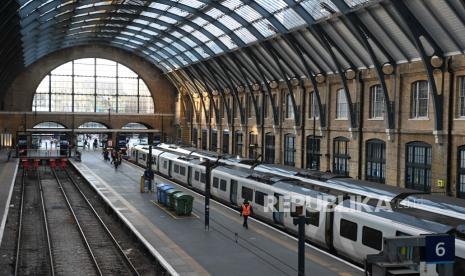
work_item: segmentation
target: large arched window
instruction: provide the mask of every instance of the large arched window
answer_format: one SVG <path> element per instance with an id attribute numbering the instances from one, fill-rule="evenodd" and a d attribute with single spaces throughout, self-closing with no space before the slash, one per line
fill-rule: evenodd
<path id="1" fill-rule="evenodd" d="M 63 125 L 59 123 L 55 122 L 41 122 L 43 123 L 39 123 L 32 127 L 35 129 L 63 129 L 67 128 Z"/>
<path id="2" fill-rule="evenodd" d="M 107 129 L 109 128 L 105 125 L 101 123 L 97 122 L 87 122 L 85 123 L 84 123 L 77 128 L 82 129 Z"/>
<path id="3" fill-rule="evenodd" d="M 42 81 L 37 88 L 32 107 L 32 111 L 59 112 L 105 112 L 128 113 L 154 113 L 154 106 L 153 99 L 144 81 L 134 72 L 125 66 L 113 61 L 95 58 L 87 58 L 72 61 L 64 64 L 51 71 Z"/>

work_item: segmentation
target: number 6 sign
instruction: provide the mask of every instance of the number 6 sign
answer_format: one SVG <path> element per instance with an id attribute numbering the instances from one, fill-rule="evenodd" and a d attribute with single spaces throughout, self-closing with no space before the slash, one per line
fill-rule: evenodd
<path id="1" fill-rule="evenodd" d="M 449 263 L 454 261 L 455 255 L 455 237 L 448 235 L 438 235 L 436 236 L 433 235 L 425 237 L 425 245 L 426 249 L 425 260 L 428 263 Z"/>

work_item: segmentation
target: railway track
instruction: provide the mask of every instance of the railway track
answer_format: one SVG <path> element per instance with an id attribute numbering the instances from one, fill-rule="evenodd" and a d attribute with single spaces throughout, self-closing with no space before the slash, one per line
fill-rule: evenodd
<path id="1" fill-rule="evenodd" d="M 50 174 L 41 174 L 37 171 L 23 172 L 21 183 L 21 192 L 16 254 L 14 275 L 140 275 L 105 223 L 68 171 L 58 171 L 52 170 Z"/>
<path id="2" fill-rule="evenodd" d="M 50 243 L 50 234 L 48 230 L 47 219 L 45 210 L 39 172 L 31 172 L 28 174 L 23 170 L 21 181 L 20 207 L 18 229 L 15 268 L 14 275 L 54 275 L 54 270 L 52 254 Z"/>
<path id="3" fill-rule="evenodd" d="M 137 270 L 128 258 L 110 231 L 84 194 L 77 185 L 67 171 L 63 171 L 57 172 L 53 169 L 52 172 L 65 201 L 79 231 L 82 240 L 92 260 L 93 265 L 98 275 L 139 275 Z"/>

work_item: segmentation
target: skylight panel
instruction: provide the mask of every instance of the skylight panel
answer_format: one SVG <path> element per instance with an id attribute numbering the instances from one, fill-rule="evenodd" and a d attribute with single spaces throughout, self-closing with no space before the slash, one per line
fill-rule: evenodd
<path id="1" fill-rule="evenodd" d="M 220 37 L 219 36 L 219 40 L 225 44 L 228 49 L 233 49 L 238 47 L 235 43 L 229 36 L 225 35 Z"/>
<path id="2" fill-rule="evenodd" d="M 155 23 L 150 23 L 149 26 L 160 30 L 165 30 L 168 28 L 165 26 L 163 26 L 159 24 Z"/>
<path id="3" fill-rule="evenodd" d="M 133 30 L 138 31 L 138 32 L 142 30 L 142 28 L 130 25 L 128 25 L 127 28 Z"/>
<path id="4" fill-rule="evenodd" d="M 234 33 L 240 37 L 246 44 L 253 42 L 257 40 L 258 39 L 249 32 L 246 28 L 241 28 L 239 29 L 234 31 Z"/>
<path id="5" fill-rule="evenodd" d="M 178 2 L 185 5 L 198 9 L 197 8 L 203 7 L 202 6 L 205 4 L 201 2 L 196 0 L 179 0 Z"/>
<path id="6" fill-rule="evenodd" d="M 142 32 L 145 33 L 150 34 L 148 35 L 154 36 L 158 34 L 158 33 L 148 29 L 143 29 Z"/>
<path id="7" fill-rule="evenodd" d="M 138 34 L 136 35 L 135 36 L 135 37 L 146 41 L 150 40 L 150 38 L 139 34 Z"/>
<path id="8" fill-rule="evenodd" d="M 114 38 L 126 41 L 130 40 L 128 38 L 120 36 L 117 36 Z"/>
<path id="9" fill-rule="evenodd" d="M 121 31 L 121 35 L 122 34 L 130 36 L 133 36 L 133 33 L 125 31 Z"/>
<path id="10" fill-rule="evenodd" d="M 291 29 L 304 25 L 306 22 L 292 9 L 286 9 L 274 15 L 274 17 L 284 25 L 288 30 Z"/>
<path id="11" fill-rule="evenodd" d="M 321 9 L 321 3 L 323 2 L 327 4 L 335 11 L 338 11 L 337 7 L 329 0 L 305 0 L 299 4 L 303 6 L 306 11 L 316 20 L 331 15 L 331 13 L 325 9 Z"/>
<path id="12" fill-rule="evenodd" d="M 144 11 L 140 13 L 140 15 L 149 17 L 154 18 L 155 18 L 160 14 L 158 13 L 151 12 L 145 11 Z"/>
<path id="13" fill-rule="evenodd" d="M 206 58 L 210 57 L 200 46 L 193 49 L 198 53 L 204 58 Z"/>
<path id="14" fill-rule="evenodd" d="M 270 22 L 266 19 L 261 19 L 263 20 L 259 20 L 251 24 L 265 37 L 268 37 L 276 34 L 276 32 L 274 28 Z"/>
<path id="15" fill-rule="evenodd" d="M 168 5 L 163 4 L 155 2 L 153 2 L 148 6 L 151 8 L 152 8 L 164 11 L 168 9 L 169 8 L 171 7 Z"/>
<path id="16" fill-rule="evenodd" d="M 130 41 L 135 44 L 139 45 L 143 45 L 144 43 L 137 40 L 131 39 Z"/>
<path id="17" fill-rule="evenodd" d="M 167 10 L 167 11 L 171 13 L 175 14 L 179 16 L 185 17 L 191 14 L 187 11 L 176 7 L 172 7 Z"/>
<path id="18" fill-rule="evenodd" d="M 175 32 L 170 33 L 177 38 L 179 38 L 183 36 L 182 34 L 177 31 L 173 31 Z"/>
<path id="19" fill-rule="evenodd" d="M 166 47 L 163 49 L 170 54 L 172 56 L 174 56 L 178 54 L 171 49 L 172 48 Z"/>
<path id="20" fill-rule="evenodd" d="M 180 27 L 180 28 L 187 32 L 189 32 L 189 33 L 193 31 L 194 29 L 193 27 L 187 24 L 185 24 Z"/>
<path id="21" fill-rule="evenodd" d="M 226 7 L 232 10 L 236 8 L 241 5 L 243 5 L 243 2 L 239 0 L 227 0 L 221 3 L 221 4 Z"/>
<path id="22" fill-rule="evenodd" d="M 177 20 L 172 18 L 173 17 L 164 16 L 166 15 L 162 15 L 157 18 L 157 19 L 161 20 L 170 24 L 178 23 L 177 22 Z"/>
<path id="23" fill-rule="evenodd" d="M 213 8 L 209 9 L 206 13 L 208 15 L 214 18 L 217 18 L 224 15 L 225 14 L 221 11 L 215 8 Z"/>
<path id="24" fill-rule="evenodd" d="M 191 21 L 200 26 L 202 26 L 208 24 L 208 23 L 209 22 L 204 19 L 198 16 L 198 17 L 195 18 Z"/>
<path id="25" fill-rule="evenodd" d="M 201 32 L 197 30 L 195 31 L 191 34 L 202 42 L 205 42 L 209 40 L 209 38 Z"/>
<path id="26" fill-rule="evenodd" d="M 163 48 L 165 45 L 164 44 L 160 42 L 156 42 L 155 45 L 161 48 Z"/>
<path id="27" fill-rule="evenodd" d="M 134 19 L 133 22 L 144 25 L 148 25 L 150 22 L 146 20 L 140 19 Z"/>
<path id="28" fill-rule="evenodd" d="M 168 43 L 172 43 L 174 41 L 172 39 L 165 36 L 166 37 L 162 37 L 162 40 Z"/>
<path id="29" fill-rule="evenodd" d="M 234 11 L 238 14 L 243 18 L 249 22 L 255 21 L 256 20 L 262 18 L 261 14 L 249 6 L 243 5 L 245 6 L 242 6 L 236 10 Z"/>
<path id="30" fill-rule="evenodd" d="M 267 10 L 268 12 L 273 13 L 277 11 L 286 7 L 287 7 L 287 5 L 284 1 L 280 0 L 272 0 L 274 1 L 266 0 L 255 0 L 258 4 Z"/>
<path id="31" fill-rule="evenodd" d="M 191 51 L 185 51 L 185 53 L 189 59 L 193 62 L 194 62 L 198 61 L 197 57 L 193 54 L 192 53 Z"/>
<path id="32" fill-rule="evenodd" d="M 204 30 L 205 29 L 215 36 L 216 37 L 218 37 L 224 34 L 225 34 L 221 29 L 210 23 L 211 24 L 209 24 L 205 26 L 204 25 Z"/>
<path id="33" fill-rule="evenodd" d="M 228 29 L 233 30 L 238 28 L 242 26 L 241 24 L 236 21 L 236 20 L 231 17 L 227 15 L 224 16 L 219 18 L 218 17 L 218 21 L 227 27 Z"/>
<path id="34" fill-rule="evenodd" d="M 181 40 L 191 47 L 195 47 L 197 44 L 193 42 L 190 38 L 186 37 L 182 37 Z"/>
<path id="35" fill-rule="evenodd" d="M 216 54 L 222 53 L 223 51 L 215 42 L 211 41 L 210 41 L 206 43 L 207 48 L 208 47 Z"/>
<path id="36" fill-rule="evenodd" d="M 178 50 L 183 52 L 187 50 L 183 47 L 183 46 L 176 42 L 173 42 L 172 45 L 178 49 Z"/>

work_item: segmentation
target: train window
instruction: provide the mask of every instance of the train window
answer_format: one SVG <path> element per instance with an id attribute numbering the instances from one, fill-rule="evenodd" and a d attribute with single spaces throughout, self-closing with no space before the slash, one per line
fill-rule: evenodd
<path id="1" fill-rule="evenodd" d="M 245 200 L 252 201 L 253 199 L 253 190 L 249 188 L 243 186 L 242 189 L 242 198 Z"/>
<path id="2" fill-rule="evenodd" d="M 206 181 L 205 182 L 206 177 L 205 173 L 201 173 L 200 183 L 201 181 L 201 183 L 205 183 Z"/>
<path id="3" fill-rule="evenodd" d="M 343 219 L 341 219 L 340 222 L 340 236 L 351 240 L 353 241 L 357 241 L 357 224 L 353 222 Z"/>
<path id="4" fill-rule="evenodd" d="M 179 165 L 175 164 L 174 165 L 174 173 L 179 173 Z"/>
<path id="5" fill-rule="evenodd" d="M 200 172 L 199 171 L 195 171 L 194 178 L 196 181 L 199 181 L 200 177 Z"/>
<path id="6" fill-rule="evenodd" d="M 180 168 L 180 174 L 183 176 L 185 176 L 186 170 L 186 168 L 182 166 L 180 166 L 179 170 Z"/>
<path id="7" fill-rule="evenodd" d="M 166 169 L 167 169 L 167 161 L 164 161 L 163 168 Z"/>
<path id="8" fill-rule="evenodd" d="M 142 154 L 142 160 L 145 161 L 146 161 L 146 154 Z"/>
<path id="9" fill-rule="evenodd" d="M 214 188 L 218 188 L 219 183 L 219 179 L 217 177 L 213 177 L 213 186 Z"/>
<path id="10" fill-rule="evenodd" d="M 223 179 L 221 179 L 220 182 L 220 190 L 225 191 L 226 191 L 227 181 Z"/>
<path id="11" fill-rule="evenodd" d="M 312 210 L 306 209 L 306 217 L 310 219 L 310 224 L 317 227 L 319 226 L 320 213 L 316 210 Z"/>
<path id="12" fill-rule="evenodd" d="M 255 191 L 255 203 L 259 205 L 264 206 L 265 196 L 266 196 L 268 195 L 259 191 Z"/>
<path id="13" fill-rule="evenodd" d="M 382 232 L 378 230 L 365 226 L 363 226 L 362 233 L 362 244 L 369 247 L 377 250 L 381 250 L 382 246 Z"/>

